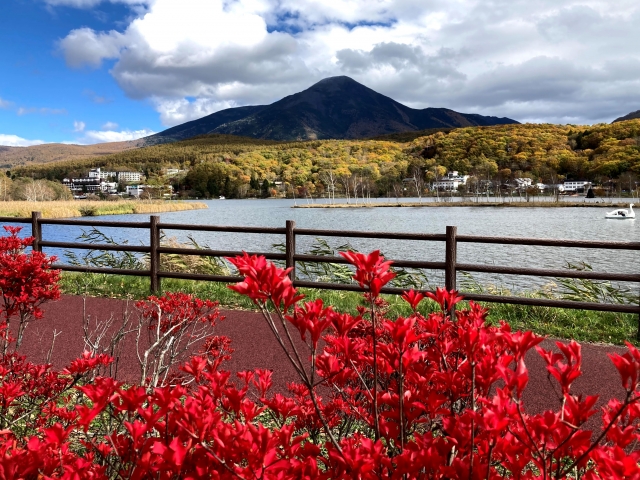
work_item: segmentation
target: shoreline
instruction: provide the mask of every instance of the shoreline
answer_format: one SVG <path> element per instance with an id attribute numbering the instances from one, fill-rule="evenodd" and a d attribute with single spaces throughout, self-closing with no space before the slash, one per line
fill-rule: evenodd
<path id="1" fill-rule="evenodd" d="M 31 218 L 31 212 L 41 212 L 43 218 L 53 219 L 58 218 L 68 218 L 113 215 L 157 213 L 203 209 L 209 208 L 205 203 L 201 202 L 170 201 L 162 200 L 155 201 L 137 200 L 111 201 L 90 201 L 74 200 L 72 201 L 48 201 L 34 202 L 20 201 L 0 202 L 0 217 L 17 218 Z"/>
<path id="2" fill-rule="evenodd" d="M 521 208 L 538 208 L 542 207 L 551 208 L 587 208 L 594 207 L 611 209 L 620 208 L 628 208 L 630 203 L 624 202 L 607 203 L 567 202 L 471 202 L 433 202 L 384 202 L 350 204 L 348 203 L 324 204 L 304 204 L 291 206 L 294 208 L 385 208 L 422 207 L 430 208 L 451 207 L 495 207 L 506 208 L 510 207 Z"/>

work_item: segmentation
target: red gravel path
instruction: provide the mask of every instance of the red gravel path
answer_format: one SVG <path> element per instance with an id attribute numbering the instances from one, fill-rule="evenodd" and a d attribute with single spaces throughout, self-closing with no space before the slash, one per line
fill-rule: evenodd
<path id="1" fill-rule="evenodd" d="M 235 351 L 231 359 L 223 368 L 233 371 L 261 368 L 272 369 L 275 389 L 283 392 L 288 381 L 297 380 L 294 370 L 287 361 L 259 313 L 226 310 L 222 312 L 227 318 L 216 326 L 217 334 L 229 336 Z M 31 323 L 27 330 L 21 352 L 33 361 L 44 361 L 51 345 L 52 331 L 62 332 L 56 339 L 52 361 L 55 368 L 62 368 L 83 351 L 82 316 L 82 297 L 63 296 L 61 300 L 45 305 L 45 319 Z M 614 396 L 621 397 L 623 393 L 618 374 L 606 353 L 625 352 L 625 348 L 584 343 L 582 349 L 584 374 L 574 384 L 573 392 L 577 394 L 600 395 L 600 405 Z M 525 393 L 525 404 L 532 413 L 559 406 L 558 399 L 553 387 L 555 381 L 549 383 L 543 361 L 536 352 L 530 352 L 526 360 L 530 375 L 530 381 Z M 112 315 L 121 316 L 126 306 L 126 301 L 100 298 L 87 298 L 87 313 L 92 318 L 105 319 Z M 118 379 L 128 381 L 138 381 L 139 372 L 132 341 L 120 359 Z M 547 349 L 555 346 L 554 342 L 547 340 L 542 345 Z M 128 308 L 134 308 L 131 302 Z"/>

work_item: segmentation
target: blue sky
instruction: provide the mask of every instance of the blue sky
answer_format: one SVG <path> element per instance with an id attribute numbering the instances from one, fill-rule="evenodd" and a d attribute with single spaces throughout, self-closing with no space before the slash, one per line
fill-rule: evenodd
<path id="1" fill-rule="evenodd" d="M 635 0 L 617 0 L 615 10 L 607 0 L 327 0 L 2 0 L 0 7 L 0 145 L 22 146 L 43 142 L 92 143 L 133 139 L 230 107 L 271 103 L 329 76 L 346 75 L 413 108 L 446 107 L 461 112 L 510 117 L 523 122 L 590 124 L 608 121 L 640 108 L 640 3 Z"/>
<path id="2" fill-rule="evenodd" d="M 107 62 L 99 68 L 81 67 L 71 69 L 66 63 L 58 42 L 72 30 L 81 26 L 101 30 L 122 29 L 131 14 L 129 8 L 121 4 L 103 3 L 92 9 L 81 9 L 64 6 L 50 6 L 39 0 L 3 0 L 0 10 L 0 94 L 3 108 L 0 108 L 0 135 L 13 135 L 30 141 L 98 143 L 99 136 L 86 138 L 86 132 L 114 131 L 121 134 L 122 139 L 127 139 L 127 132 L 141 130 L 158 131 L 163 129 L 157 113 L 146 99 L 132 100 L 127 97 L 109 72 L 114 61 Z"/>

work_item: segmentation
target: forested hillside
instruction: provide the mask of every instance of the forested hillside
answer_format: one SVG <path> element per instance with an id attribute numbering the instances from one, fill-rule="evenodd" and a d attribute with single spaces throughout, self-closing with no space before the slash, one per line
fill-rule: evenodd
<path id="1" fill-rule="evenodd" d="M 408 154 L 420 154 L 447 168 L 470 174 L 482 174 L 507 170 L 506 176 L 517 176 L 528 175 L 540 181 L 549 181 L 551 176 L 561 176 L 567 179 L 585 179 L 598 181 L 618 177 L 624 173 L 640 174 L 640 119 L 607 125 L 603 124 L 587 127 L 565 126 L 545 124 L 510 125 L 481 128 L 466 128 L 454 130 L 447 134 L 439 133 L 413 140 Z"/>
<path id="2" fill-rule="evenodd" d="M 298 194 L 316 194 L 328 191 L 336 191 L 347 194 L 359 191 L 372 195 L 395 195 L 411 177 L 414 185 L 428 182 L 450 169 L 482 179 L 503 180 L 526 176 L 538 181 L 550 183 L 570 179 L 585 179 L 602 182 L 623 177 L 628 180 L 640 173 L 640 119 L 588 127 L 533 124 L 462 128 L 439 132 L 413 139 L 389 136 L 387 140 L 330 140 L 283 143 L 223 135 L 202 136 L 185 141 L 139 149 L 103 157 L 21 168 L 13 171 L 12 175 L 60 180 L 64 177 L 85 174 L 92 166 L 112 170 L 133 169 L 142 171 L 154 181 L 171 181 L 162 177 L 163 169 L 172 167 L 187 170 L 187 174 L 171 179 L 180 192 L 201 197 L 214 196 L 240 197 L 248 195 L 269 195 L 297 190 Z"/>

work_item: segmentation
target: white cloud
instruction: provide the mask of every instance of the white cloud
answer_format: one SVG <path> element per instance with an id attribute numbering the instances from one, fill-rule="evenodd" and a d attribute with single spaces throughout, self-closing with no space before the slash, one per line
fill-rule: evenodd
<path id="1" fill-rule="evenodd" d="M 164 125 L 173 125 L 231 106 L 268 103 L 305 88 L 324 77 L 345 74 L 412 107 L 443 106 L 461 111 L 537 120 L 586 122 L 607 121 L 640 107 L 640 56 L 636 47 L 640 41 L 640 4 L 634 0 L 620 0 L 612 10 L 608 0 L 461 0 L 346 0 L 331 2 L 320 0 L 126 0 L 129 4 L 145 4 L 122 31 L 96 31 L 85 27 L 73 30 L 59 43 L 68 65 L 99 67 L 104 60 L 115 60 L 111 73 L 128 97 L 152 100 Z M 47 0 L 59 4 L 86 6 L 98 0 Z"/>
<path id="2" fill-rule="evenodd" d="M 77 143 L 90 144 L 112 142 L 118 142 L 134 140 L 154 134 L 154 131 L 147 129 L 142 129 L 140 130 L 126 130 L 116 131 L 112 130 L 102 131 L 90 130 L 85 132 L 84 137 Z"/>
<path id="3" fill-rule="evenodd" d="M 155 97 L 154 101 L 156 108 L 160 115 L 160 119 L 163 125 L 172 126 L 180 124 L 203 117 L 214 112 L 238 106 L 235 102 L 229 101 L 218 101 L 204 98 L 193 101 L 188 101 L 187 99 L 169 100 Z"/>
<path id="4" fill-rule="evenodd" d="M 44 142 L 40 140 L 30 140 L 20 137 L 16 135 L 0 134 L 0 145 L 4 146 L 21 147 L 43 144 Z"/>
<path id="5" fill-rule="evenodd" d="M 106 33 L 97 33 L 91 29 L 84 27 L 70 32 L 65 38 L 60 41 L 60 46 L 64 52 L 67 64 L 73 67 L 78 67 L 84 65 L 88 65 L 95 68 L 99 67 L 104 59 L 117 58 L 121 49 L 125 47 L 126 41 L 123 35 L 114 31 Z"/>
<path id="6" fill-rule="evenodd" d="M 12 102 L 7 101 L 1 98 L 0 99 L 0 109 L 8 109 L 12 107 Z"/>
<path id="7" fill-rule="evenodd" d="M 81 132 L 85 130 L 86 125 L 84 122 L 80 121 L 74 121 L 74 132 Z"/>
<path id="8" fill-rule="evenodd" d="M 100 128 L 103 130 L 116 130 L 119 126 L 117 123 L 108 121 Z"/>

